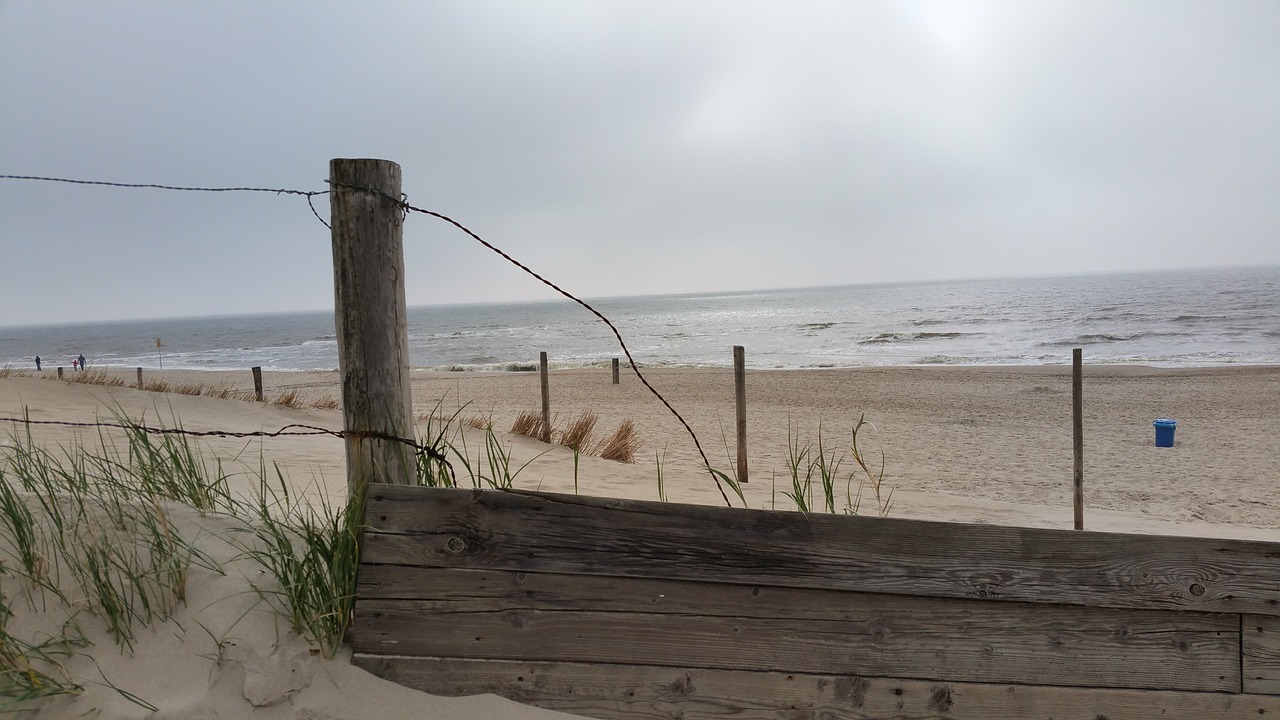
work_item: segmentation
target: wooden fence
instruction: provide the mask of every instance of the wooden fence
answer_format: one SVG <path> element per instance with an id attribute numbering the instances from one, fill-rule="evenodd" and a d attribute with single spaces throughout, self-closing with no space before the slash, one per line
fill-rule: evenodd
<path id="1" fill-rule="evenodd" d="M 534 705 L 600 718 L 1088 718 L 1258 718 L 1280 713 L 1280 543 L 1050 530 L 723 508 L 549 494 L 376 485 L 370 489 L 353 635 L 354 663 L 394 682 L 443 695 L 493 693 Z"/>

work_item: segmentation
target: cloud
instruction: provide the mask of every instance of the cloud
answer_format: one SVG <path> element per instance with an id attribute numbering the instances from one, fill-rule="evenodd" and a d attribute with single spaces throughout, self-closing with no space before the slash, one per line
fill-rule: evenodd
<path id="1" fill-rule="evenodd" d="M 1280 128 L 1280 6 L 1265 2 L 919 2 L 642 2 L 282 3 L 240 5 L 15 3 L 0 8 L 0 167 L 3 171 L 142 182 L 321 189 L 331 157 L 383 157 L 401 163 L 409 201 L 455 217 L 575 292 L 588 296 L 964 277 L 1279 262 Z M 91 317 L 129 317 L 320 308 L 331 302 L 327 232 L 298 198 L 203 196 L 23 185 L 5 181 L 0 190 L 4 258 L 0 325 Z M 548 293 L 451 228 L 425 217 L 405 225 L 410 303 L 548 298 Z M 67 298 L 66 286 L 98 299 L 90 308 Z"/>

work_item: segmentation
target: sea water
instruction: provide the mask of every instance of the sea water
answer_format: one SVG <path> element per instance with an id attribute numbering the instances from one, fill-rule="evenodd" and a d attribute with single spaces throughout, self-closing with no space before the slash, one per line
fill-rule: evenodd
<path id="1" fill-rule="evenodd" d="M 732 363 L 732 345 L 745 346 L 748 367 L 771 368 L 931 365 L 1030 365 L 1070 363 L 1072 348 L 1081 347 L 1086 362 L 1174 367 L 1280 363 L 1280 266 L 1041 278 L 997 279 L 592 299 L 586 302 L 613 322 L 634 359 L 644 367 L 725 367 Z M 64 365 L 83 352 L 92 367 L 191 369 L 335 370 L 339 364 L 332 310 L 309 312 L 0 328 L 0 366 L 33 367 L 37 353 L 48 366 Z M 584 307 L 566 301 L 414 307 L 407 313 L 410 360 L 412 367 L 458 370 L 525 370 L 535 368 L 540 351 L 547 351 L 552 367 L 607 366 L 614 357 L 626 358 L 612 330 Z"/>

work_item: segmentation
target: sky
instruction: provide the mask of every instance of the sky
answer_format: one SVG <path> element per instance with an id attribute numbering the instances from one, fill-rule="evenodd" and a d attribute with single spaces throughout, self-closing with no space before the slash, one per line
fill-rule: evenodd
<path id="1" fill-rule="evenodd" d="M 722 0 L 252 2 L 0 0 L 0 174 L 205 187 L 244 186 L 324 191 L 330 158 L 375 157 L 398 162 L 410 204 L 447 214 L 577 296 L 590 297 L 1280 263 L 1280 3 L 1270 0 L 846 0 L 842 2 Z M 334 306 L 330 234 L 300 197 L 258 193 L 202 193 L 108 188 L 0 179 L 0 326 L 325 309 Z M 412 214 L 403 227 L 408 305 L 551 299 L 555 294 L 440 220 Z M 328 220 L 326 197 L 316 197 L 316 210 Z"/>

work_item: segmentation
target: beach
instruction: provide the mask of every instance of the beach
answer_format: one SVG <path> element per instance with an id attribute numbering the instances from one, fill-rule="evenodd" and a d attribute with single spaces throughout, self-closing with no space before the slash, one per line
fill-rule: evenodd
<path id="1" fill-rule="evenodd" d="M 790 483 L 787 437 L 816 446 L 820 424 L 827 452 L 848 448 L 851 430 L 861 417 L 874 426 L 859 432 L 860 449 L 877 467 L 883 451 L 885 488 L 894 490 L 893 515 L 917 518 L 921 502 L 932 506 L 927 516 L 966 522 L 982 521 L 1069 527 L 1072 515 L 1072 403 L 1070 366 L 1025 367 L 816 369 L 747 371 L 748 481 L 743 487 L 749 507 L 793 509 L 781 493 Z M 1113 529 L 1107 513 L 1120 512 L 1139 531 L 1145 522 L 1221 525 L 1217 532 L 1240 532 L 1232 528 L 1280 529 L 1280 438 L 1280 369 L 1274 366 L 1162 369 L 1125 366 L 1085 366 L 1083 390 L 1086 527 Z M 598 413 L 597 437 L 629 419 L 635 423 L 642 446 L 633 465 L 580 457 L 579 490 L 585 494 L 657 500 L 656 467 L 661 456 L 668 498 L 679 502 L 722 503 L 692 439 L 678 419 L 623 365 L 618 386 L 607 369 L 552 370 L 549 383 L 553 424 L 559 428 L 585 411 Z M 518 413 L 542 409 L 537 372 L 415 372 L 411 375 L 415 416 L 448 415 L 486 419 L 511 447 L 513 467 L 529 463 L 517 479 L 521 487 L 573 492 L 572 451 L 508 433 Z M 264 404 L 110 389 L 111 398 L 128 398 L 134 412 L 165 421 L 172 409 L 187 428 L 220 429 L 220 423 L 271 431 L 300 416 L 319 426 L 341 430 L 341 412 L 311 406 L 342 397 L 338 372 L 264 372 Z M 647 369 L 645 377 L 687 421 L 713 466 L 728 471 L 736 464 L 735 397 L 731 369 Z M 267 440 L 266 454 L 299 474 L 342 485 L 344 461 L 342 442 L 326 436 Z M 253 392 L 249 372 L 146 371 L 146 380 Z M 34 417 L 104 413 L 69 398 L 51 412 L 28 400 Z M 1178 420 L 1173 448 L 1155 448 L 1152 422 L 1159 417 Z M 270 404 L 274 396 L 295 392 L 303 407 L 295 410 Z M 11 389 L 4 394 L 9 413 L 22 402 Z M 1000 511 L 1002 505 L 1026 505 L 1044 512 Z M 244 441 L 227 444 L 243 454 Z M 938 498 L 954 509 L 932 507 Z"/>
<path id="2" fill-rule="evenodd" d="M 1066 366 L 750 370 L 747 374 L 748 477 L 741 500 L 726 488 L 733 505 L 794 510 L 789 454 L 808 446 L 813 457 L 821 431 L 823 454 L 842 459 L 835 509 L 845 511 L 862 482 L 859 514 L 948 521 L 1065 528 L 1072 527 L 1072 370 Z M 1083 390 L 1085 527 L 1089 530 L 1280 540 L 1280 366 L 1157 369 L 1132 366 L 1085 366 Z M 616 386 L 608 369 L 562 369 L 550 374 L 551 413 L 558 428 L 587 411 L 598 414 L 597 438 L 630 419 L 642 444 L 633 464 L 610 461 L 507 432 L 519 413 L 541 409 L 538 373 L 413 371 L 412 398 L 421 434 L 432 416 L 468 421 L 458 431 L 472 454 L 483 450 L 486 422 L 509 454 L 517 488 L 627 498 L 706 504 L 725 503 L 684 425 L 625 367 Z M 191 709 L 208 707 L 203 717 L 409 718 L 556 717 L 494 698 L 442 699 L 394 688 L 346 665 L 342 657 L 321 662 L 262 616 L 226 631 L 245 635 L 234 657 L 211 662 L 206 633 L 162 626 L 132 658 L 107 641 L 92 654 L 112 681 L 162 708 L 154 717 L 201 717 Z M 75 423 L 112 422 L 115 415 L 194 432 L 272 432 L 294 423 L 340 431 L 342 410 L 322 407 L 342 398 L 338 372 L 264 372 L 265 403 L 56 381 L 48 368 L 43 374 L 0 378 L 0 417 Z M 200 437 L 199 444 L 231 468 L 277 464 L 299 494 L 341 500 L 347 491 L 343 442 L 329 435 L 271 438 Z M 713 466 L 731 473 L 736 461 L 734 385 L 730 369 L 653 369 L 644 376 L 686 420 Z M 147 381 L 252 392 L 249 371 L 146 371 Z M 97 703 L 111 705 L 104 717 L 144 717 L 110 691 L 94 687 L 78 698 L 53 700 L 41 717 L 76 717 Z M 236 591 L 230 580 L 209 584 L 206 594 L 188 601 L 189 620 L 209 612 L 226 624 L 244 608 L 213 596 Z M 99 429 L 31 424 L 32 439 L 47 446 L 66 446 L 78 438 L 97 442 Z M 849 452 L 851 432 L 861 419 L 857 445 L 874 476 L 884 467 L 879 501 Z M 1178 420 L 1174 447 L 1155 448 L 1152 421 L 1159 417 Z M 255 691 L 270 678 L 309 677 L 274 694 Z M 271 402 L 291 391 L 299 408 Z M 134 372 L 108 371 L 132 383 Z M 276 701 L 255 709 L 253 697 Z M 162 667 L 183 675 L 165 677 Z"/>

